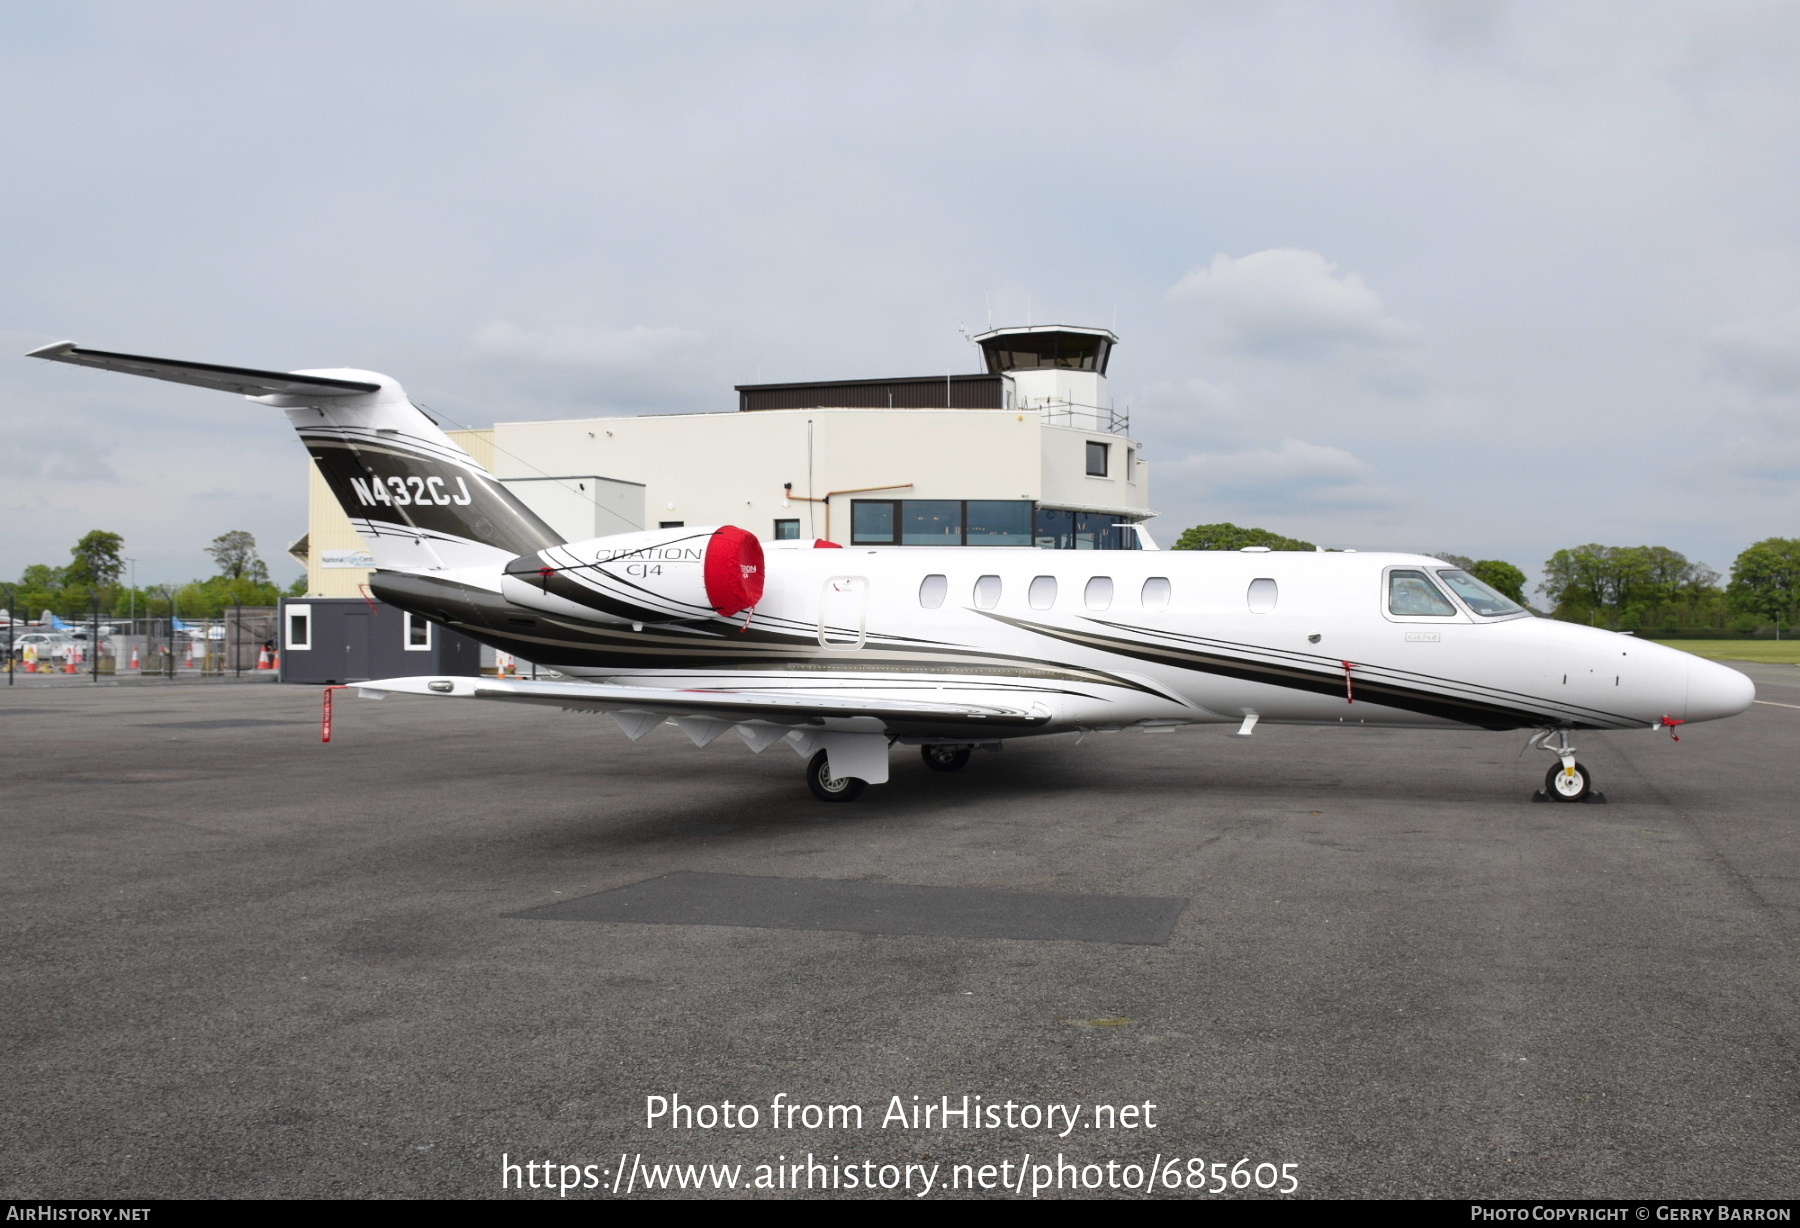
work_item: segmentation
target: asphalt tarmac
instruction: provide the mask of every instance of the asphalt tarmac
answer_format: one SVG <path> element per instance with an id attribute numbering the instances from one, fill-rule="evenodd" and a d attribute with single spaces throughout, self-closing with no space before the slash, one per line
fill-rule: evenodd
<path id="1" fill-rule="evenodd" d="M 1667 733 L 1583 734 L 1577 742 L 1609 806 L 1530 804 L 1551 759 L 1512 734 L 1263 727 L 1247 740 L 1222 729 L 1018 743 L 947 776 L 897 747 L 893 782 L 846 806 L 814 802 L 789 749 L 754 756 L 732 736 L 697 750 L 671 727 L 631 744 L 607 718 L 453 701 L 340 699 L 334 744 L 319 744 L 316 688 L 188 685 L 0 689 L 0 969 L 0 1196 L 38 1198 L 325 1196 L 560 1197 L 501 1183 L 575 1171 L 579 1197 L 645 1197 L 653 1163 L 741 1163 L 740 1188 L 780 1156 L 833 1164 L 833 1181 L 936 1167 L 931 1198 L 1031 1194 L 947 1189 L 957 1174 L 1067 1162 L 1115 1185 L 1150 1166 L 1185 1187 L 1195 1158 L 1259 1194 L 1255 1181 L 1290 1163 L 1302 1196 L 1790 1198 L 1800 1175 L 1800 832 L 1800 668 L 1748 665 L 1766 702 L 1734 720 Z M 617 916 L 585 897 L 665 876 L 691 893 L 720 875 L 943 888 L 966 909 L 982 892 L 1185 901 L 1162 944 L 556 918 Z M 967 1096 L 1016 1107 L 1010 1129 L 881 1126 L 895 1095 L 905 1109 Z M 759 1107 L 756 1128 L 646 1128 L 651 1096 Z M 776 1104 L 861 1106 L 864 1127 L 771 1128 Z M 1027 1128 L 1026 1104 L 1079 1106 L 1075 1128 Z M 1141 1105 L 1133 1125 L 1094 1126 L 1093 1106 Z"/>

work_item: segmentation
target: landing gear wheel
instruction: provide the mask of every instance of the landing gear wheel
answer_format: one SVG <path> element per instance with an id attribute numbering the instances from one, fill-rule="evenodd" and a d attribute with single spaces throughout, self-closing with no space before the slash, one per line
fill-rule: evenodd
<path id="1" fill-rule="evenodd" d="M 920 748 L 923 761 L 929 769 L 940 772 L 952 772 L 959 771 L 966 767 L 971 757 L 971 748 L 967 746 L 937 745 L 925 745 Z"/>
<path id="2" fill-rule="evenodd" d="M 807 782 L 810 790 L 818 800 L 830 802 L 848 802 L 856 799 L 867 785 L 864 780 L 852 777 L 835 777 L 831 775 L 827 751 L 820 750 L 810 760 L 807 770 Z"/>
<path id="3" fill-rule="evenodd" d="M 1552 767 L 1546 775 L 1544 791 L 1551 800 L 1569 803 L 1584 802 L 1592 790 L 1592 779 L 1586 767 L 1578 762 L 1573 765 L 1573 772 L 1567 771 L 1561 763 Z"/>

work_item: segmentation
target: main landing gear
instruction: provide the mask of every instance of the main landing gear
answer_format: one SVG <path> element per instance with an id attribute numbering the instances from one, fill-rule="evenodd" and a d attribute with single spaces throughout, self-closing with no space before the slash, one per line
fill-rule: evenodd
<path id="1" fill-rule="evenodd" d="M 928 744 L 920 747 L 923 762 L 931 770 L 941 772 L 954 772 L 962 770 L 970 761 L 972 748 L 966 745 Z"/>
<path id="2" fill-rule="evenodd" d="M 1533 794 L 1533 802 L 1549 802 L 1607 804 L 1606 795 L 1593 789 L 1591 773 L 1575 758 L 1576 752 L 1569 742 L 1568 729 L 1546 729 L 1533 736 L 1527 743 L 1527 749 L 1534 747 L 1548 751 L 1558 756 L 1560 762 L 1547 772 L 1543 789 Z"/>
<path id="3" fill-rule="evenodd" d="M 807 782 L 810 790 L 818 800 L 830 802 L 847 802 L 855 800 L 867 786 L 864 780 L 850 776 L 832 777 L 827 751 L 821 750 L 812 756 L 807 769 Z"/>
<path id="4" fill-rule="evenodd" d="M 811 757 L 807 769 L 808 788 L 818 800 L 830 802 L 846 802 L 854 800 L 862 793 L 868 783 L 864 779 L 846 775 L 841 777 L 833 776 L 827 750 L 821 749 Z M 920 746 L 921 758 L 928 769 L 938 772 L 958 772 L 969 764 L 974 747 L 966 744 L 928 744 Z"/>

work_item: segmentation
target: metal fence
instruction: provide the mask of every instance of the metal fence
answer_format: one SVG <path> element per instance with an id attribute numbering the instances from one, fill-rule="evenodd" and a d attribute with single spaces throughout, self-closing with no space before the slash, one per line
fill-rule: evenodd
<path id="1" fill-rule="evenodd" d="M 193 677 L 235 675 L 277 668 L 277 613 L 274 607 L 234 607 L 222 617 L 213 619 L 164 618 L 64 620 L 61 627 L 19 623 L 0 629 L 0 650 L 6 653 L 4 667 L 9 675 L 50 674 L 126 677 Z"/>

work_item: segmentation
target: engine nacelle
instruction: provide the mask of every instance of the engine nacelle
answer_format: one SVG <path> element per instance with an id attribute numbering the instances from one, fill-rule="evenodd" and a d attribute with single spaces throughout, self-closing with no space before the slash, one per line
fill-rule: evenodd
<path id="1" fill-rule="evenodd" d="M 633 624 L 734 616 L 754 607 L 764 594 L 765 568 L 761 545 L 753 534 L 735 526 L 674 528 L 608 536 L 552 547 L 513 559 L 505 568 L 502 595 L 517 605 L 590 621 Z"/>

